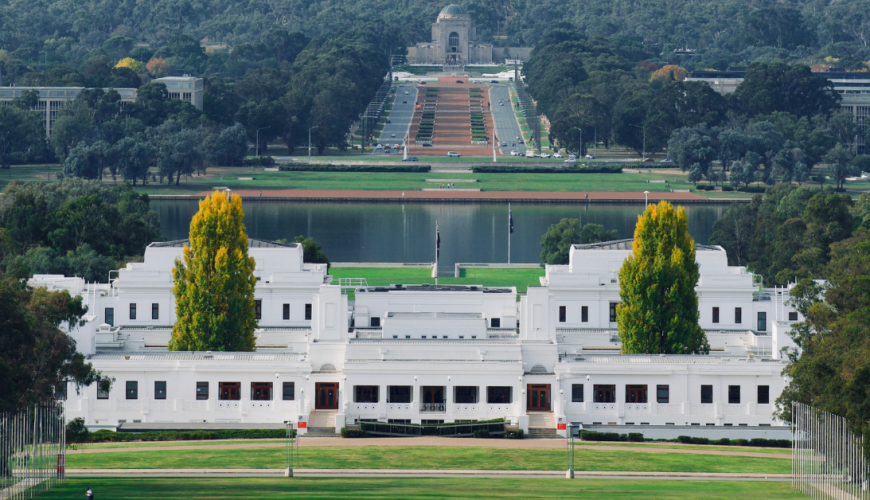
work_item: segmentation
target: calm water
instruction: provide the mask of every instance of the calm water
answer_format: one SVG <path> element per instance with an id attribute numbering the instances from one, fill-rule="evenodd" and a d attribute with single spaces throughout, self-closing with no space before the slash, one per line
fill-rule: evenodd
<path id="1" fill-rule="evenodd" d="M 441 231 L 441 266 L 451 266 L 456 262 L 508 262 L 508 207 L 494 204 L 415 204 L 345 203 L 267 202 L 245 201 L 244 206 L 248 235 L 253 238 L 272 240 L 284 238 L 290 240 L 299 235 L 313 237 L 320 243 L 330 260 L 336 262 L 429 262 L 433 260 L 436 222 Z M 512 206 L 515 232 L 511 235 L 511 263 L 540 263 L 540 241 L 548 226 L 565 217 L 580 218 L 582 223 L 599 223 L 610 229 L 617 229 L 620 239 L 632 236 L 637 217 L 643 210 L 642 204 L 610 205 L 588 205 L 519 204 Z M 183 239 L 187 237 L 191 218 L 199 207 L 195 201 L 151 201 L 160 218 L 164 238 Z M 728 208 L 728 204 L 687 206 L 690 232 L 699 243 L 706 243 L 712 231 L 712 226 Z"/>

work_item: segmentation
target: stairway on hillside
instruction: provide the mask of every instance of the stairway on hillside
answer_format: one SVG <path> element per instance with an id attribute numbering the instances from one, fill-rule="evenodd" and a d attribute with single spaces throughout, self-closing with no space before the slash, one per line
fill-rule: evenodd
<path id="1" fill-rule="evenodd" d="M 529 412 L 529 434 L 525 437 L 532 439 L 558 439 L 562 437 L 556 433 L 555 424 L 553 418 L 553 413 L 549 412 Z"/>
<path id="2" fill-rule="evenodd" d="M 336 410 L 313 410 L 309 416 L 306 437 L 333 437 L 337 436 L 335 429 L 335 422 Z"/>

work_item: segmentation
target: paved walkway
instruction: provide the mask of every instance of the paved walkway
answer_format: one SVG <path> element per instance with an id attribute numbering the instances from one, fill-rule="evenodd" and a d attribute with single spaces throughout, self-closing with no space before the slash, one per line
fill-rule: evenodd
<path id="1" fill-rule="evenodd" d="M 345 439 L 339 438 L 307 438 L 303 436 L 300 440 L 300 448 L 323 447 L 341 447 L 346 448 L 375 446 L 380 447 L 474 447 L 528 449 L 564 449 L 566 445 L 565 439 L 528 439 L 518 440 L 500 439 L 448 438 L 426 437 Z M 739 450 L 714 450 L 688 449 L 655 444 L 631 446 L 605 445 L 585 445 L 575 442 L 575 449 L 626 451 L 641 453 L 666 453 L 752 457 L 759 458 L 791 459 L 791 454 L 768 453 Z M 231 444 L 185 444 L 177 446 L 143 446 L 123 448 L 97 448 L 68 451 L 69 454 L 81 454 L 173 450 L 192 450 L 205 449 L 209 450 L 283 448 L 287 445 L 281 442 L 249 443 Z"/>
<path id="2" fill-rule="evenodd" d="M 565 470 L 514 471 L 510 470 L 382 469 L 293 469 L 295 477 L 467 477 L 520 477 L 565 478 Z M 284 475 L 285 469 L 67 469 L 66 477 L 155 477 L 271 477 Z M 575 478 L 632 479 L 729 480 L 746 480 L 787 481 L 791 480 L 791 474 L 721 473 L 692 473 L 613 471 L 575 471 Z"/>
<path id="3" fill-rule="evenodd" d="M 254 190 L 241 189 L 231 191 L 245 198 L 254 199 L 309 200 L 388 201 L 432 201 L 529 202 L 582 203 L 586 201 L 601 203 L 645 202 L 645 195 L 641 192 L 587 192 L 491 191 L 481 191 L 477 192 L 448 190 L 435 192 L 427 191 L 323 190 Z M 722 203 L 722 200 L 705 198 L 693 193 L 649 192 L 649 201 L 667 200 L 694 203 Z M 184 196 L 184 198 L 205 198 L 213 191 L 203 191 L 192 196 Z M 152 196 L 157 199 L 171 198 L 173 195 L 163 196 Z"/>

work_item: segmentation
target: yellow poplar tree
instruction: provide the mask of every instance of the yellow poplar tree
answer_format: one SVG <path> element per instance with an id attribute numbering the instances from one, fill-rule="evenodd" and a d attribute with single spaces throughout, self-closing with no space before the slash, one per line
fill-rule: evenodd
<path id="1" fill-rule="evenodd" d="M 688 75 L 687 71 L 682 67 L 675 65 L 666 65 L 652 73 L 649 80 L 651 82 L 656 80 L 665 81 L 669 80 L 672 76 L 675 81 L 682 81 L 686 79 Z"/>
<path id="2" fill-rule="evenodd" d="M 124 67 L 131 69 L 134 73 L 139 74 L 145 73 L 145 65 L 141 62 L 132 58 L 129 57 L 121 59 L 116 65 L 115 68 L 119 68 Z"/>
<path id="3" fill-rule="evenodd" d="M 617 306 L 617 320 L 623 354 L 693 353 L 709 353 L 709 345 L 703 330 L 699 324 L 698 298 L 695 288 L 699 280 L 699 266 L 696 261 L 695 243 L 689 234 L 687 216 L 682 206 L 676 210 L 669 202 L 662 201 L 657 205 L 650 205 L 639 218 L 635 229 L 632 254 L 625 260 L 619 274 L 621 304 Z"/>
<path id="4" fill-rule="evenodd" d="M 189 245 L 185 245 L 183 252 L 184 262 L 176 260 L 173 272 L 177 318 L 169 345 L 170 350 L 254 351 L 255 346 L 254 331 L 256 324 L 254 294 L 256 280 L 254 276 L 255 260 L 248 256 L 248 239 L 243 221 L 242 199 L 237 195 L 228 196 L 227 192 L 217 191 L 199 203 L 199 210 L 191 221 Z"/>

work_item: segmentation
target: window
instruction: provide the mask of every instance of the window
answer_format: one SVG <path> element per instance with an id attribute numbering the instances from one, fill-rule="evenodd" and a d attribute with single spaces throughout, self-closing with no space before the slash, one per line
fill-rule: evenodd
<path id="1" fill-rule="evenodd" d="M 261 320 L 262 318 L 262 301 L 261 299 L 257 299 L 256 301 L 255 299 L 255 319 L 257 320 Z"/>
<path id="2" fill-rule="evenodd" d="M 134 302 L 129 305 L 129 319 L 131 320 L 135 320 L 137 316 L 137 306 Z"/>
<path id="3" fill-rule="evenodd" d="M 615 402 L 615 385 L 594 385 L 593 389 L 594 403 L 611 403 Z"/>
<path id="4" fill-rule="evenodd" d="M 657 385 L 657 403 L 669 404 L 669 385 Z"/>
<path id="5" fill-rule="evenodd" d="M 97 399 L 108 399 L 111 385 L 110 379 L 105 379 L 101 379 L 97 386 Z"/>
<path id="6" fill-rule="evenodd" d="M 209 400 L 209 382 L 196 382 L 196 400 Z"/>
<path id="7" fill-rule="evenodd" d="M 166 389 L 166 381 L 155 381 L 154 386 L 154 400 L 164 400 L 167 398 Z"/>
<path id="8" fill-rule="evenodd" d="M 581 309 L 581 322 L 588 322 L 588 306 L 582 306 Z"/>
<path id="9" fill-rule="evenodd" d="M 741 324 L 742 322 L 742 308 L 738 307 L 735 308 L 734 316 L 734 320 L 736 324 Z"/>
<path id="10" fill-rule="evenodd" d="M 719 323 L 719 307 L 713 307 L 712 310 L 712 322 L 715 323 Z"/>
<path id="11" fill-rule="evenodd" d="M 377 403 L 379 400 L 378 396 L 379 390 L 379 386 L 354 386 L 355 391 L 355 397 L 354 402 L 359 403 Z"/>
<path id="12" fill-rule="evenodd" d="M 454 403 L 473 404 L 478 402 L 478 386 L 456 386 L 454 389 Z"/>
<path id="13" fill-rule="evenodd" d="M 448 44 L 450 48 L 454 49 L 453 52 L 455 52 L 459 45 L 459 34 L 456 32 L 451 32 L 448 36 Z"/>
<path id="14" fill-rule="evenodd" d="M 105 308 L 105 323 L 111 326 L 114 326 L 114 308 Z"/>
<path id="15" fill-rule="evenodd" d="M 389 393 L 388 398 L 389 403 L 411 403 L 412 387 L 410 386 L 389 386 L 388 389 Z"/>
<path id="16" fill-rule="evenodd" d="M 283 304 L 283 320 L 289 320 L 290 318 L 290 304 Z"/>
<path id="17" fill-rule="evenodd" d="M 609 308 L 609 321 L 613 323 L 617 321 L 617 312 L 616 314 L 617 303 L 610 303 Z"/>
<path id="18" fill-rule="evenodd" d="M 421 386 L 422 401 L 421 402 L 425 404 L 445 404 L 444 386 Z"/>
<path id="19" fill-rule="evenodd" d="M 494 404 L 508 404 L 512 402 L 511 395 L 512 387 L 496 386 L 487 387 L 487 403 Z"/>
<path id="20" fill-rule="evenodd" d="M 295 382 L 283 382 L 282 391 L 282 399 L 285 401 L 291 401 L 295 399 Z"/>
<path id="21" fill-rule="evenodd" d="M 794 311 L 788 313 L 788 320 L 791 321 L 798 321 L 798 313 Z"/>
<path id="22" fill-rule="evenodd" d="M 757 315 L 757 330 L 760 331 L 766 331 L 766 327 L 767 317 L 766 312 L 758 312 Z"/>
<path id="23" fill-rule="evenodd" d="M 626 385 L 625 402 L 628 403 L 647 403 L 647 385 Z"/>
<path id="24" fill-rule="evenodd" d="M 260 401 L 272 401 L 273 382 L 251 382 L 251 400 Z"/>
<path id="25" fill-rule="evenodd" d="M 241 386 L 240 382 L 219 382 L 219 400 L 240 400 L 240 390 Z"/>
<path id="26" fill-rule="evenodd" d="M 729 385 L 728 388 L 728 404 L 740 404 L 740 385 Z"/>
<path id="27" fill-rule="evenodd" d="M 370 326 L 373 327 L 380 327 L 380 318 L 378 317 L 372 317 L 370 321 Z"/>
<path id="28" fill-rule="evenodd" d="M 770 404 L 770 397 L 769 386 L 765 385 L 763 386 L 758 386 L 757 391 L 757 404 Z"/>
<path id="29" fill-rule="evenodd" d="M 55 399 L 60 400 L 67 400 L 67 381 L 56 383 L 54 391 Z"/>
<path id="30" fill-rule="evenodd" d="M 126 400 L 134 400 L 138 399 L 138 381 L 126 381 Z"/>
<path id="31" fill-rule="evenodd" d="M 701 404 L 713 404 L 713 385 L 701 385 Z"/>
<path id="32" fill-rule="evenodd" d="M 572 402 L 584 402 L 584 384 L 572 384 Z"/>
<path id="33" fill-rule="evenodd" d="M 151 309 L 152 320 L 158 320 L 159 318 L 159 304 L 157 303 L 152 303 L 152 311 Z"/>
<path id="34" fill-rule="evenodd" d="M 500 318 L 491 318 L 491 327 L 494 328 L 499 328 L 500 326 Z"/>
<path id="35" fill-rule="evenodd" d="M 566 311 L 566 306 L 559 306 L 559 322 L 561 323 L 565 323 L 567 314 Z"/>
<path id="36" fill-rule="evenodd" d="M 312 304 L 305 304 L 305 320 L 311 320 L 312 318 Z"/>

